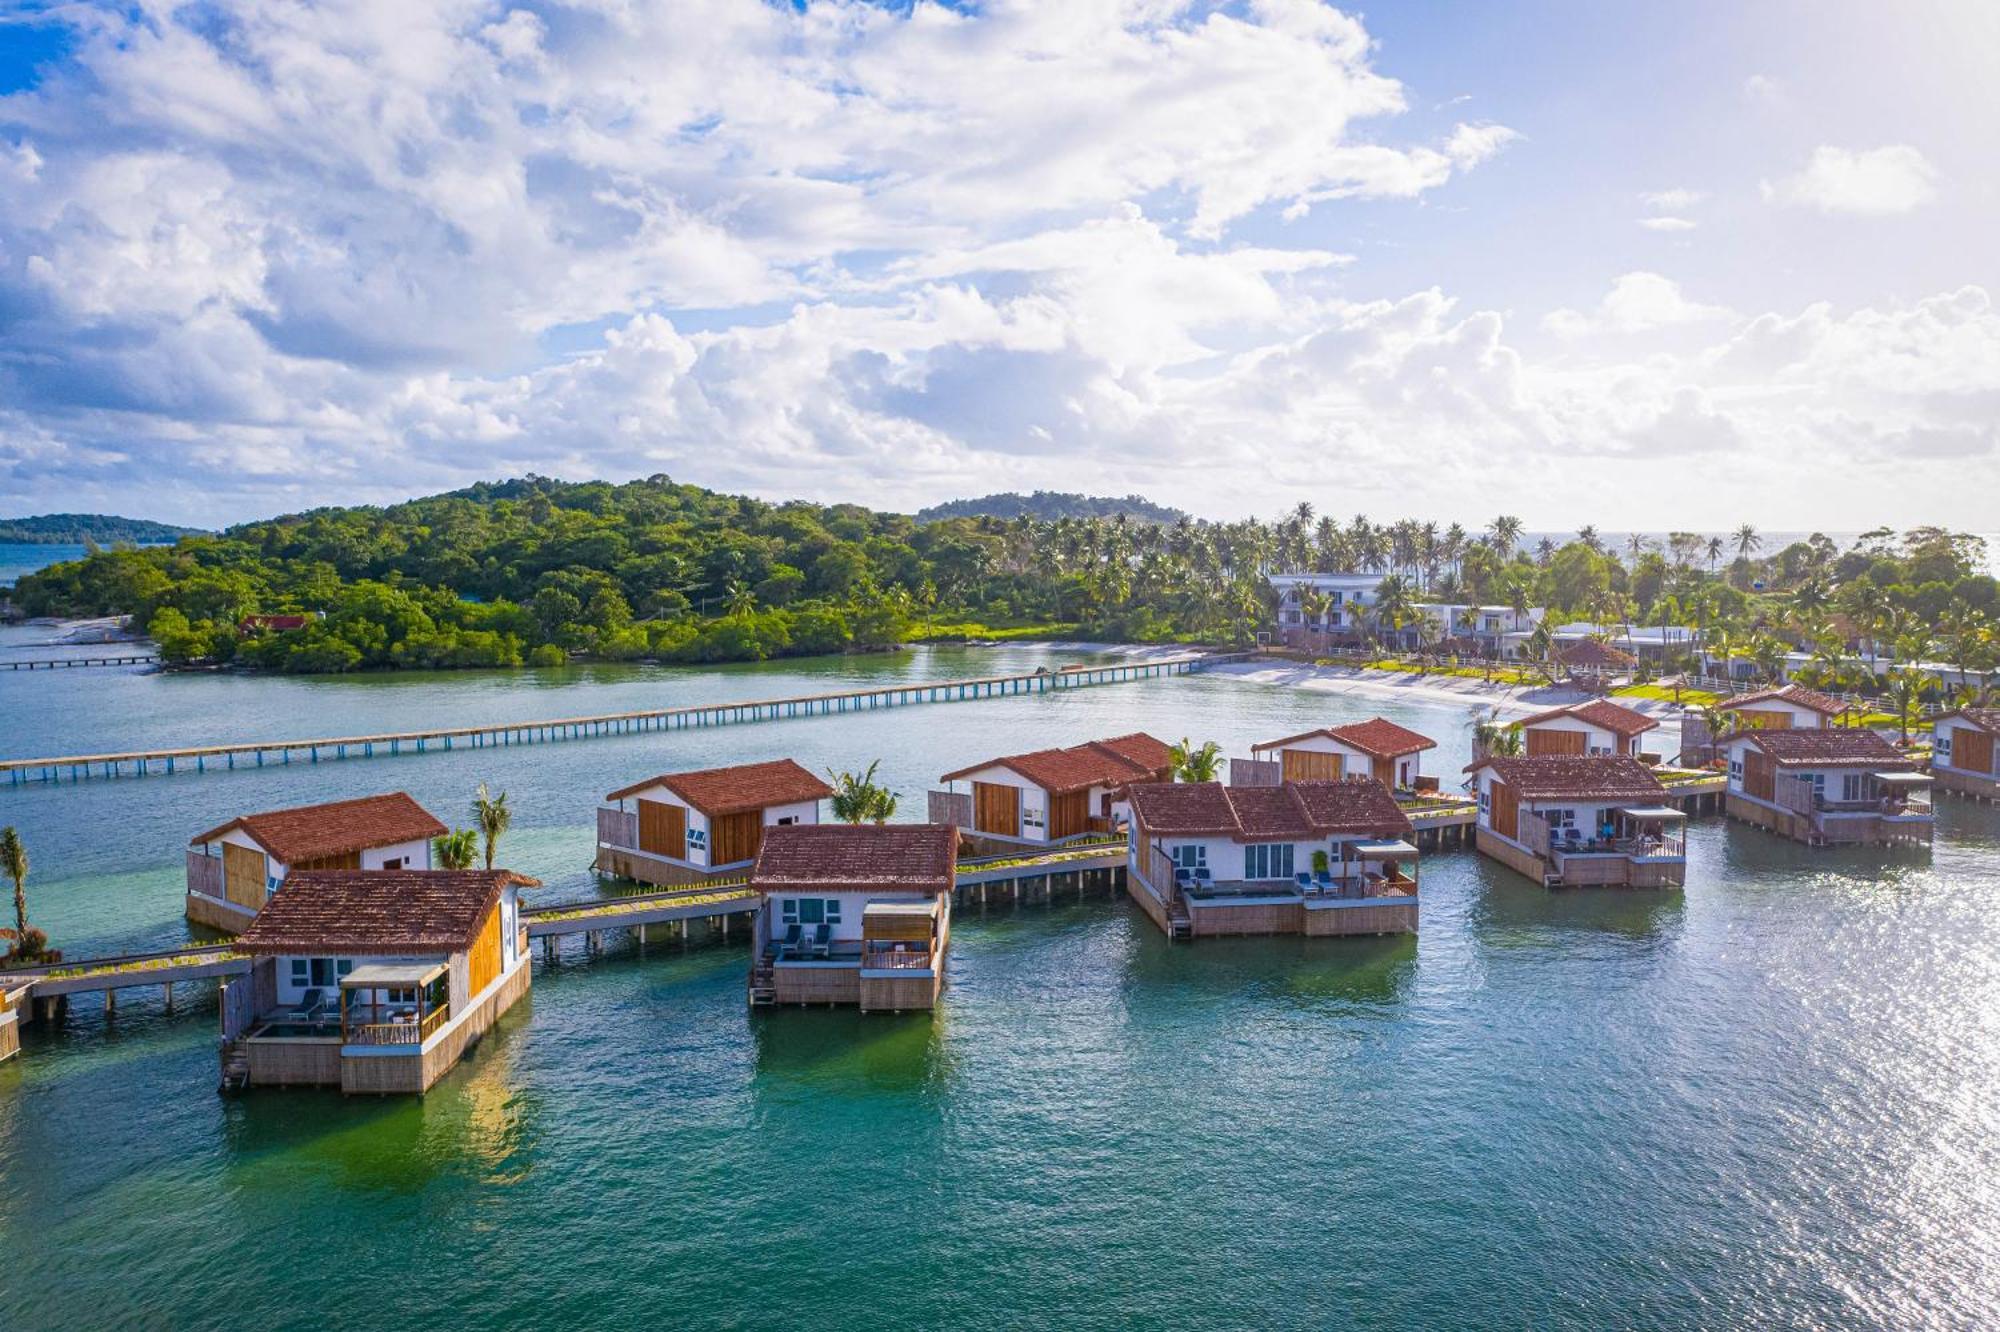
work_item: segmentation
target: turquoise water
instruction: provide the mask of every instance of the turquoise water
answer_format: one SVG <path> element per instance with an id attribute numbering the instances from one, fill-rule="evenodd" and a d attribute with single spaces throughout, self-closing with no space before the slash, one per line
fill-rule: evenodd
<path id="1" fill-rule="evenodd" d="M 89 1000 L 0 1073 L 0 1327 L 85 1323 L 207 1328 L 259 1318 L 368 1326 L 1129 1327 L 1978 1328 L 2000 1302 L 2000 818 L 1993 809 L 1946 802 L 1935 855 L 1806 852 L 1712 818 L 1695 822 L 1685 893 L 1546 892 L 1468 853 L 1426 858 L 1422 936 L 1384 941 L 1242 940 L 1170 946 L 1130 907 L 1106 898 L 960 916 L 944 1009 L 922 1019 L 745 1010 L 739 950 L 661 947 L 538 970 L 531 999 L 422 1101 L 351 1101 L 318 1092 L 215 1097 L 211 1013 L 170 1018 L 134 991 L 109 1030 Z M 35 854 L 34 913 L 77 947 L 178 939 L 179 844 L 233 810 L 403 786 L 444 811 L 481 775 L 509 788 L 523 813 L 508 856 L 565 895 L 585 895 L 593 798 L 632 775 L 687 762 L 793 753 L 816 766 L 878 757 L 914 810 L 930 777 L 968 756 L 1137 728 L 1248 741 L 1380 710 L 1464 750 L 1464 708 L 1322 697 L 1210 678 L 701 733 L 0 793 L 0 819 L 20 824 Z M 85 671 L 0 684 L 5 753 L 38 752 L 92 718 L 106 734 L 336 730 L 357 719 L 575 714 L 616 699 L 773 695 L 871 674 L 996 669 L 1046 658 L 1015 649 L 716 672 L 318 682 L 173 679 Z"/>
<path id="2" fill-rule="evenodd" d="M 81 558 L 88 552 L 84 545 L 0 542 L 0 587 L 9 586 L 28 573 L 35 572 L 52 564 Z"/>

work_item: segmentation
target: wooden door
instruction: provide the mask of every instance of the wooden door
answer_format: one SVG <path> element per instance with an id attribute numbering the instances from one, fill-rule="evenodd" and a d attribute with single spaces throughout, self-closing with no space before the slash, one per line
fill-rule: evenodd
<path id="1" fill-rule="evenodd" d="M 1791 713 L 1779 710 L 1766 710 L 1744 709 L 1739 711 L 1742 726 L 1746 729 L 1763 729 L 1767 730 L 1790 729 L 1794 723 Z"/>
<path id="2" fill-rule="evenodd" d="M 501 969 L 500 904 L 496 903 L 486 915 L 471 948 L 468 960 L 468 977 L 469 997 L 477 997 L 499 974 Z"/>
<path id="3" fill-rule="evenodd" d="M 711 867 L 754 859 L 761 845 L 763 828 L 762 811 L 749 811 L 710 819 Z"/>
<path id="4" fill-rule="evenodd" d="M 1489 826 L 1494 832 L 1511 839 L 1517 836 L 1518 816 L 1518 796 L 1511 786 L 1502 782 L 1494 781 L 1489 787 Z"/>
<path id="5" fill-rule="evenodd" d="M 1058 840 L 1086 832 L 1088 824 L 1088 790 L 1050 796 L 1048 833 L 1051 840 Z"/>
<path id="6" fill-rule="evenodd" d="M 1588 737 L 1585 732 L 1535 728 L 1530 728 L 1525 731 L 1526 755 L 1530 757 L 1575 755 L 1586 754 Z"/>
<path id="7" fill-rule="evenodd" d="M 637 800 L 639 849 L 647 853 L 686 860 L 686 809 L 680 805 L 643 799 Z"/>
<path id="8" fill-rule="evenodd" d="M 1338 780 L 1342 775 L 1342 756 L 1336 753 L 1294 749 L 1281 750 L 1281 777 L 1287 781 L 1322 780 Z"/>
<path id="9" fill-rule="evenodd" d="M 1747 794 L 1766 801 L 1774 801 L 1774 785 L 1775 767 L 1770 755 L 1751 747 L 1744 752 L 1743 766 L 1744 770 L 1743 787 Z"/>
<path id="10" fill-rule="evenodd" d="M 975 831 L 1017 838 L 1020 834 L 1020 789 L 1010 786 L 975 781 L 973 785 Z"/>
<path id="11" fill-rule="evenodd" d="M 225 896 L 230 902 L 255 910 L 260 909 L 266 900 L 267 863 L 264 853 L 251 848 L 225 842 L 223 848 Z"/>
<path id="12" fill-rule="evenodd" d="M 1952 739 L 1952 768 L 1982 774 L 1993 774 L 1994 740 L 1993 733 L 1965 728 L 1954 728 Z"/>
<path id="13" fill-rule="evenodd" d="M 1394 788 L 1394 760 L 1385 758 L 1375 758 L 1372 762 L 1372 776 L 1386 787 Z"/>

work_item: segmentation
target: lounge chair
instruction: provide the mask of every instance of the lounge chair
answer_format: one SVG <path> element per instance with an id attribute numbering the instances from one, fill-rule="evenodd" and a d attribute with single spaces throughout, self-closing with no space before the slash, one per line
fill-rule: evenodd
<path id="1" fill-rule="evenodd" d="M 1193 882 L 1192 873 L 1188 868 L 1176 866 L 1174 871 L 1175 883 L 1177 887 L 1184 889 L 1190 886 Z"/>
<path id="2" fill-rule="evenodd" d="M 778 952 L 779 957 L 797 957 L 801 952 L 803 937 L 803 928 L 800 924 L 794 923 L 787 926 L 785 934 L 779 945 Z"/>
<path id="3" fill-rule="evenodd" d="M 813 954 L 819 957 L 829 957 L 831 952 L 831 926 L 823 923 L 815 926 L 811 947 Z"/>
<path id="4" fill-rule="evenodd" d="M 323 991 L 316 987 L 304 991 L 298 1004 L 291 1014 L 293 1018 L 304 1021 L 315 1021 L 323 1012 L 325 1001 Z"/>
<path id="5" fill-rule="evenodd" d="M 1213 884 L 1212 876 L 1206 868 L 1196 868 L 1193 872 L 1197 886 L 1207 887 Z"/>
<path id="6" fill-rule="evenodd" d="M 1321 892 L 1330 891 L 1334 886 L 1334 880 L 1330 871 L 1322 870 L 1314 872 L 1314 882 Z"/>
<path id="7" fill-rule="evenodd" d="M 1313 890 L 1313 881 L 1309 873 L 1300 871 L 1295 876 L 1300 892 L 1309 893 Z"/>

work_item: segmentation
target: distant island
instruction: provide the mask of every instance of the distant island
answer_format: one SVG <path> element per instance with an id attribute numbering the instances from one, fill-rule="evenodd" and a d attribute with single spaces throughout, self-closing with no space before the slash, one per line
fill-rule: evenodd
<path id="1" fill-rule="evenodd" d="M 203 530 L 112 515 L 63 513 L 0 520 L 0 543 L 76 545 L 85 544 L 110 545 L 125 543 L 142 545 L 171 543 L 185 535 L 203 535 Z"/>
<path id="2" fill-rule="evenodd" d="M 916 516 L 919 522 L 929 523 L 951 518 L 989 517 L 1012 520 L 1024 517 L 1044 521 L 1066 518 L 1108 519 L 1119 516 L 1155 524 L 1172 524 L 1190 516 L 1183 511 L 1158 504 L 1136 494 L 1118 498 L 1038 490 L 1031 495 L 1009 492 L 945 502 L 921 510 Z"/>

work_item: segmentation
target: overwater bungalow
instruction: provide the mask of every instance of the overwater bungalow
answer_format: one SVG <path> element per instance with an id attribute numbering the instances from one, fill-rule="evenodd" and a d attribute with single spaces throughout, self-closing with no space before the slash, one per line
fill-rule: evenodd
<path id="1" fill-rule="evenodd" d="M 1055 845 L 1094 834 L 1110 834 L 1124 815 L 1123 795 L 1132 784 L 1171 781 L 1171 746 L 1151 735 L 1134 733 L 1065 748 L 1044 749 L 986 760 L 941 776 L 949 789 L 931 793 L 931 819 L 952 823 L 964 830 L 966 849 L 973 854 L 1006 852 L 1024 845 L 1038 847 Z M 956 791 L 960 780 L 969 783 L 970 794 Z"/>
<path id="2" fill-rule="evenodd" d="M 1866 728 L 1785 729 L 1743 731 L 1723 741 L 1729 775 L 1724 807 L 1729 816 L 1810 845 L 1930 843 L 1935 823 L 1929 791 L 1932 779 L 1876 731 Z"/>
<path id="3" fill-rule="evenodd" d="M 229 984 L 223 994 L 224 1087 L 271 1085 L 338 1086 L 343 1092 L 420 1093 L 432 1086 L 531 986 L 530 953 L 519 909 L 519 888 L 539 886 L 537 881 L 508 871 L 298 871 L 292 874 L 236 942 L 254 960 L 249 975 Z"/>
<path id="4" fill-rule="evenodd" d="M 1669 805 L 1666 789 L 1649 769 L 1628 754 L 1482 758 L 1468 766 L 1478 803 L 1476 845 L 1481 852 L 1545 886 L 1612 885 L 1645 888 L 1678 887 L 1685 882 L 1684 814 Z"/>
<path id="5" fill-rule="evenodd" d="M 1582 755 L 1627 755 L 1637 758 L 1640 753 L 1640 736 L 1659 727 L 1659 722 L 1643 713 L 1603 699 L 1598 699 L 1537 714 L 1520 722 L 1527 757 Z"/>
<path id="6" fill-rule="evenodd" d="M 1251 746 L 1253 759 L 1280 763 L 1279 776 L 1285 781 L 1335 781 L 1347 777 L 1371 777 L 1394 790 L 1414 789 L 1421 774 L 1421 752 L 1437 747 L 1434 740 L 1386 719 L 1378 717 L 1361 722 L 1313 730 Z"/>
<path id="7" fill-rule="evenodd" d="M 449 831 L 444 824 L 404 792 L 240 816 L 191 839 L 187 856 L 185 917 L 198 924 L 233 934 L 245 928 L 292 871 L 348 869 L 374 871 L 431 868 L 431 839 Z"/>
<path id="8" fill-rule="evenodd" d="M 1338 935 L 1412 933 L 1418 929 L 1417 850 L 1411 841 L 1412 825 L 1386 786 L 1368 776 L 1333 781 L 1311 780 L 1268 786 L 1225 786 L 1219 783 L 1148 784 L 1131 787 L 1127 884 L 1132 898 L 1170 938 L 1262 934 Z"/>
<path id="9" fill-rule="evenodd" d="M 1732 696 L 1715 705 L 1715 710 L 1735 714 L 1742 729 L 1825 729 L 1833 726 L 1837 718 L 1847 711 L 1847 705 L 1837 699 L 1796 684 L 1788 684 Z"/>
<path id="10" fill-rule="evenodd" d="M 596 869 L 600 873 L 660 886 L 694 885 L 716 877 L 746 875 L 771 827 L 818 824 L 821 800 L 833 795 L 833 787 L 792 759 L 781 760 L 652 776 L 606 795 L 611 805 L 598 808 Z"/>
<path id="11" fill-rule="evenodd" d="M 1940 788 L 1989 800 L 2000 799 L 2000 767 L 1996 766 L 1995 736 L 2000 734 L 2000 708 L 1965 708 L 1937 718 L 1933 725 L 1933 749 L 1931 772 Z"/>
<path id="12" fill-rule="evenodd" d="M 945 979 L 959 838 L 958 828 L 948 825 L 834 825 L 773 827 L 764 838 L 749 881 L 760 897 L 754 928 L 749 994 L 751 1004 L 854 1004 L 864 1011 L 920 1010 L 934 1008 Z"/>

